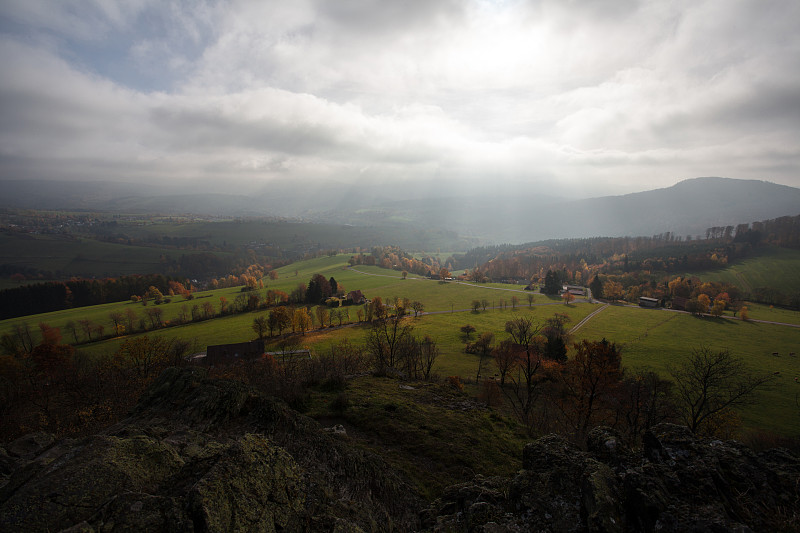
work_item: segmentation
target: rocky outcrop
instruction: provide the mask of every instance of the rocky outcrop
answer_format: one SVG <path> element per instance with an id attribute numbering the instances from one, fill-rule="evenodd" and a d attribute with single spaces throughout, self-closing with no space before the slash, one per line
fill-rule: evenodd
<path id="1" fill-rule="evenodd" d="M 736 442 L 698 439 L 681 426 L 661 424 L 646 434 L 642 450 L 629 450 L 612 430 L 597 427 L 590 434 L 584 451 L 559 436 L 552 434 L 529 443 L 523 450 L 522 469 L 512 478 L 477 476 L 470 482 L 448 487 L 439 499 L 425 507 L 407 482 L 380 458 L 353 445 L 343 428 L 324 428 L 275 399 L 260 394 L 238 382 L 208 379 L 202 369 L 169 369 L 149 388 L 129 418 L 97 435 L 81 439 L 55 441 L 50 435 L 37 432 L 0 447 L 0 531 L 285 531 L 427 531 L 446 532 L 571 531 L 577 532 L 800 531 L 800 459 L 782 449 L 756 453 Z"/>
<path id="2" fill-rule="evenodd" d="M 558 436 L 550 435 L 528 444 L 523 451 L 523 469 L 511 479 L 477 477 L 473 482 L 449 488 L 444 495 L 422 514 L 427 529 L 434 531 L 458 532 L 545 531 L 651 532 L 796 531 L 800 528 L 800 460 L 783 449 L 756 454 L 737 442 L 709 441 L 696 438 L 684 427 L 662 423 L 646 435 L 644 449 L 635 453 L 625 448 L 620 438 L 608 428 L 597 428 L 590 433 L 585 453 Z"/>
<path id="3" fill-rule="evenodd" d="M 204 371 L 197 369 L 168 369 L 148 390 L 131 416 L 102 434 L 83 439 L 57 442 L 45 434 L 32 435 L 0 448 L 0 459 L 5 483 L 0 489 L 0 530 L 5 531 L 335 531 L 403 531 L 416 529 L 419 502 L 409 486 L 379 458 L 348 445 L 341 436 L 324 432 L 319 425 L 272 398 L 263 396 L 237 382 L 206 379 Z"/>

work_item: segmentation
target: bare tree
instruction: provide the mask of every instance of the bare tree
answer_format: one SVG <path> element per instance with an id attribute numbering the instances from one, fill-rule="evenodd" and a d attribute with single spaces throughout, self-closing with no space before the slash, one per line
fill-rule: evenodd
<path id="1" fill-rule="evenodd" d="M 729 411 L 747 403 L 757 390 L 765 386 L 772 380 L 772 376 L 755 374 L 749 371 L 743 361 L 733 356 L 728 350 L 714 351 L 707 347 L 701 347 L 694 350 L 689 358 L 680 365 L 667 369 L 675 384 L 676 407 L 680 418 L 693 433 L 712 434 L 717 430 L 719 421 Z"/>

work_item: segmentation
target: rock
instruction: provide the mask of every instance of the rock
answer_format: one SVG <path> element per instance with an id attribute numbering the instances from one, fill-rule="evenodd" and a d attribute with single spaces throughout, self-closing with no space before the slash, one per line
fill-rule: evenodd
<path id="1" fill-rule="evenodd" d="M 55 442 L 55 437 L 51 434 L 43 432 L 37 432 L 20 437 L 9 444 L 6 448 L 8 455 L 20 458 L 31 459 L 38 455 Z"/>
<path id="2" fill-rule="evenodd" d="M 317 423 L 288 408 L 282 401 L 261 395 L 237 382 L 208 379 L 203 369 L 169 369 L 153 383 L 129 418 L 107 429 L 105 433 L 78 440 L 53 441 L 38 433 L 10 444 L 14 457 L 2 448 L 0 462 L 10 470 L 6 484 L 0 487 L 0 531 L 296 531 L 410 531 L 417 528 L 419 500 L 410 487 L 380 458 L 349 446 L 345 440 L 323 432 Z"/>
<path id="3" fill-rule="evenodd" d="M 344 426 L 340 424 L 327 428 L 323 428 L 323 432 L 341 436 L 346 436 L 347 432 Z"/>
<path id="4" fill-rule="evenodd" d="M 644 448 L 637 453 L 627 449 L 617 434 L 608 428 L 594 428 L 587 437 L 587 452 L 582 452 L 558 435 L 548 435 L 526 445 L 523 451 L 523 469 L 511 479 L 496 478 L 493 482 L 491 499 L 480 498 L 485 482 L 482 478 L 450 488 L 422 514 L 427 530 L 455 532 L 490 531 L 672 532 L 695 531 L 795 531 L 800 529 L 800 501 L 797 496 L 800 485 L 800 460 L 785 450 L 772 450 L 757 455 L 736 441 L 710 441 L 697 438 L 684 427 L 662 423 L 645 436 Z"/>

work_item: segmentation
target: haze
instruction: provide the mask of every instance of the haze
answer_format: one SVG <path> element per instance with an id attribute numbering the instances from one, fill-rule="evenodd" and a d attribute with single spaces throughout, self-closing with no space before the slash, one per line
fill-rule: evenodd
<path id="1" fill-rule="evenodd" d="M 573 197 L 616 194 L 668 186 L 689 177 L 715 175 L 800 186 L 800 32 L 800 3 L 791 1 L 577 2 L 452 1 L 374 2 L 365 1 L 219 2 L 6 0 L 0 7 L 0 106 L 0 179 L 79 179 L 190 186 L 192 191 L 245 192 L 288 182 L 302 189 L 315 183 L 389 185 L 432 191 L 446 187 L 482 192 L 522 188 Z"/>

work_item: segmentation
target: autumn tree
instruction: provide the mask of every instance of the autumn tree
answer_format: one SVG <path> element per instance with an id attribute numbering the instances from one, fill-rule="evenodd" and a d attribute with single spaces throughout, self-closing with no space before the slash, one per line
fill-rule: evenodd
<path id="1" fill-rule="evenodd" d="M 529 292 L 526 296 L 529 304 L 529 307 L 532 307 L 533 301 L 534 303 L 535 298 L 534 294 L 530 293 Z"/>
<path id="2" fill-rule="evenodd" d="M 332 295 L 332 289 L 329 280 L 320 274 L 314 274 L 309 282 L 305 296 L 305 302 L 313 304 L 319 304 Z"/>
<path id="3" fill-rule="evenodd" d="M 114 355 L 115 364 L 119 369 L 132 371 L 139 378 L 146 378 L 157 373 L 172 362 L 169 357 L 170 349 L 170 340 L 162 337 L 151 337 L 145 335 L 138 337 L 133 337 L 126 339 Z"/>
<path id="4" fill-rule="evenodd" d="M 278 306 L 273 309 L 269 315 L 268 324 L 270 331 L 270 336 L 275 328 L 278 330 L 278 335 L 282 334 L 283 330 L 291 326 L 292 320 L 292 315 L 290 310 L 284 306 Z"/>
<path id="5" fill-rule="evenodd" d="M 519 300 L 518 296 L 512 294 L 511 299 L 512 310 L 515 310 L 517 305 L 519 304 Z"/>
<path id="6" fill-rule="evenodd" d="M 300 332 L 302 336 L 311 328 L 312 322 L 311 317 L 305 307 L 300 307 L 295 309 L 292 318 L 292 324 L 293 332 Z"/>
<path id="7" fill-rule="evenodd" d="M 109 317 L 112 323 L 114 330 L 115 335 L 120 336 L 124 327 L 124 316 L 122 312 L 117 311 L 113 311 L 109 313 Z"/>
<path id="8" fill-rule="evenodd" d="M 163 318 L 163 309 L 159 307 L 155 307 L 153 308 L 149 308 L 145 310 L 145 315 L 149 318 L 151 325 L 152 329 L 159 328 L 163 325 L 162 316 Z"/>
<path id="9" fill-rule="evenodd" d="M 519 355 L 508 377 L 511 382 L 511 387 L 503 390 L 511 401 L 513 409 L 519 418 L 530 428 L 531 416 L 538 390 L 537 373 L 541 367 L 542 361 L 541 355 L 544 338 L 540 334 L 541 326 L 529 318 L 519 317 L 506 322 L 505 330 L 511 337 L 512 342 L 519 349 Z"/>
<path id="10" fill-rule="evenodd" d="M 263 340 L 267 331 L 269 328 L 269 319 L 265 316 L 259 316 L 254 318 L 251 326 L 254 331 L 257 335 L 259 340 Z"/>
<path id="11" fill-rule="evenodd" d="M 424 311 L 424 304 L 418 301 L 413 301 L 411 304 L 411 308 L 414 312 L 414 316 L 416 317 L 421 313 Z"/>
<path id="12" fill-rule="evenodd" d="M 571 422 L 571 426 L 576 442 L 583 442 L 589 430 L 597 424 L 606 422 L 611 419 L 611 402 L 620 384 L 622 376 L 620 348 L 604 339 L 600 341 L 583 341 L 574 345 L 575 351 L 573 358 L 566 363 L 564 371 L 560 373 L 565 401 L 561 406 L 565 415 Z"/>
<path id="13" fill-rule="evenodd" d="M 134 333 L 137 319 L 138 318 L 136 312 L 132 308 L 128 308 L 125 312 L 125 316 L 126 330 L 130 333 Z"/>
<path id="14" fill-rule="evenodd" d="M 277 280 L 279 277 L 278 272 L 275 270 L 271 270 L 268 274 L 270 280 Z"/>
<path id="15" fill-rule="evenodd" d="M 451 273 L 450 272 L 447 268 L 443 267 L 439 269 L 439 277 L 441 281 L 444 281 L 451 277 Z"/>
<path id="16" fill-rule="evenodd" d="M 460 328 L 460 330 L 464 338 L 465 342 L 467 342 L 470 340 L 471 334 L 475 332 L 476 328 L 470 324 L 466 324 Z"/>
<path id="17" fill-rule="evenodd" d="M 320 327 L 323 327 L 325 323 L 329 320 L 330 316 L 329 310 L 324 306 L 321 305 L 316 307 L 315 312 Z"/>
<path id="18" fill-rule="evenodd" d="M 680 418 L 693 434 L 713 435 L 722 429 L 728 412 L 748 403 L 756 392 L 767 385 L 773 377 L 768 374 L 756 374 L 749 371 L 743 361 L 733 356 L 728 350 L 716 351 L 704 346 L 694 350 L 688 359 L 679 365 L 668 367 L 669 374 L 673 378 L 677 411 Z"/>
<path id="19" fill-rule="evenodd" d="M 574 299 L 574 295 L 568 291 L 565 291 L 562 296 L 565 305 L 569 305 Z"/>
<path id="20" fill-rule="evenodd" d="M 616 281 L 608 280 L 603 284 L 603 288 L 602 293 L 606 299 L 614 301 L 619 300 L 623 298 L 623 287 L 621 283 Z"/>
<path id="21" fill-rule="evenodd" d="M 491 351 L 500 375 L 500 383 L 501 389 L 505 384 L 506 376 L 513 366 L 517 358 L 517 353 L 519 350 L 511 340 L 503 340 Z"/>

